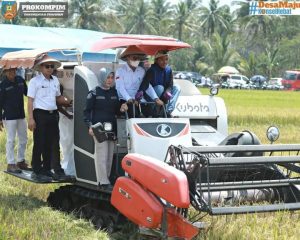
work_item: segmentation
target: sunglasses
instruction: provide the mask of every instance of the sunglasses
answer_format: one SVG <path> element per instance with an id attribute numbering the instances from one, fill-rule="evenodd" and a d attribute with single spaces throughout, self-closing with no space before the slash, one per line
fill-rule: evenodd
<path id="1" fill-rule="evenodd" d="M 43 65 L 46 69 L 50 69 L 48 68 L 54 69 L 55 65 L 54 67 L 54 64 L 46 64 L 48 65 Z"/>

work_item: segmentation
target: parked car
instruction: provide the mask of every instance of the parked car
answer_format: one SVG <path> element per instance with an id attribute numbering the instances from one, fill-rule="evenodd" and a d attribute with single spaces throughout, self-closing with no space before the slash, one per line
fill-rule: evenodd
<path id="1" fill-rule="evenodd" d="M 249 83 L 249 79 L 246 76 L 237 74 L 228 74 L 230 75 L 222 76 L 221 79 L 221 86 L 224 88 L 234 88 L 245 89 L 249 88 L 248 83 Z"/>
<path id="2" fill-rule="evenodd" d="M 270 78 L 269 82 L 268 80 L 267 89 L 270 90 L 283 90 L 284 88 L 283 84 L 282 83 L 282 78 Z"/>
<path id="3" fill-rule="evenodd" d="M 177 79 L 183 79 L 188 80 L 194 83 L 195 85 L 201 83 L 202 76 L 200 76 L 202 75 L 196 72 L 192 72 L 180 71 L 182 72 L 178 72 L 174 73 L 174 78 Z"/>

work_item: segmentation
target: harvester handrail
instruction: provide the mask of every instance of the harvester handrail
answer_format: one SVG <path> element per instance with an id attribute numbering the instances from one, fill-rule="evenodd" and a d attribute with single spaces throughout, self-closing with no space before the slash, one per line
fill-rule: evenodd
<path id="1" fill-rule="evenodd" d="M 271 152 L 292 151 L 300 151 L 300 144 L 268 144 L 266 145 L 236 145 L 216 146 L 193 146 L 186 148 L 182 148 L 184 153 L 186 149 L 190 152 L 207 153 L 216 153 L 237 152 Z"/>
<path id="2" fill-rule="evenodd" d="M 225 157 L 213 158 L 209 158 L 208 163 L 210 166 L 219 165 L 231 165 L 240 164 L 238 165 L 245 164 L 266 164 L 271 163 L 269 164 L 292 163 L 300 163 L 300 156 L 258 156 L 252 157 L 254 156 L 250 157 Z"/>

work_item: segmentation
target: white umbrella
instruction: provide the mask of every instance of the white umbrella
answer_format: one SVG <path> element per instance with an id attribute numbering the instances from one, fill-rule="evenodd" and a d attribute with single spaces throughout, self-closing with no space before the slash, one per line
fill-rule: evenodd
<path id="1" fill-rule="evenodd" d="M 235 68 L 231 66 L 225 66 L 221 68 L 218 70 L 218 75 L 223 74 L 239 74 L 239 71 Z"/>

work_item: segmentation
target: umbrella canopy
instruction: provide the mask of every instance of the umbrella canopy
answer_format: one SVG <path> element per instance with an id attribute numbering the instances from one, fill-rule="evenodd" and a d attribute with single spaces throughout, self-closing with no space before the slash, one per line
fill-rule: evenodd
<path id="1" fill-rule="evenodd" d="M 111 36 L 104 37 L 93 44 L 90 51 L 101 51 L 106 49 L 132 46 L 133 45 L 137 47 L 148 55 L 154 55 L 157 51 L 161 50 L 165 50 L 170 51 L 182 48 L 190 48 L 191 46 L 186 43 L 178 41 L 177 39 L 164 37 L 155 36 L 139 35 L 115 35 Z"/>
<path id="2" fill-rule="evenodd" d="M 35 65 L 36 61 L 40 59 L 46 54 L 51 52 L 62 51 L 64 50 L 60 49 L 34 49 L 32 50 L 23 50 L 11 52 L 4 54 L 2 58 L 0 60 L 0 67 L 5 68 L 3 69 L 16 68 L 22 67 L 25 68 L 31 68 Z"/>
<path id="3" fill-rule="evenodd" d="M 221 68 L 218 70 L 218 75 L 223 74 L 239 74 L 239 72 L 236 68 L 229 66 L 225 66 Z"/>
<path id="4" fill-rule="evenodd" d="M 249 79 L 254 82 L 259 81 L 261 82 L 266 81 L 266 77 L 265 77 L 261 75 L 255 75 Z"/>

